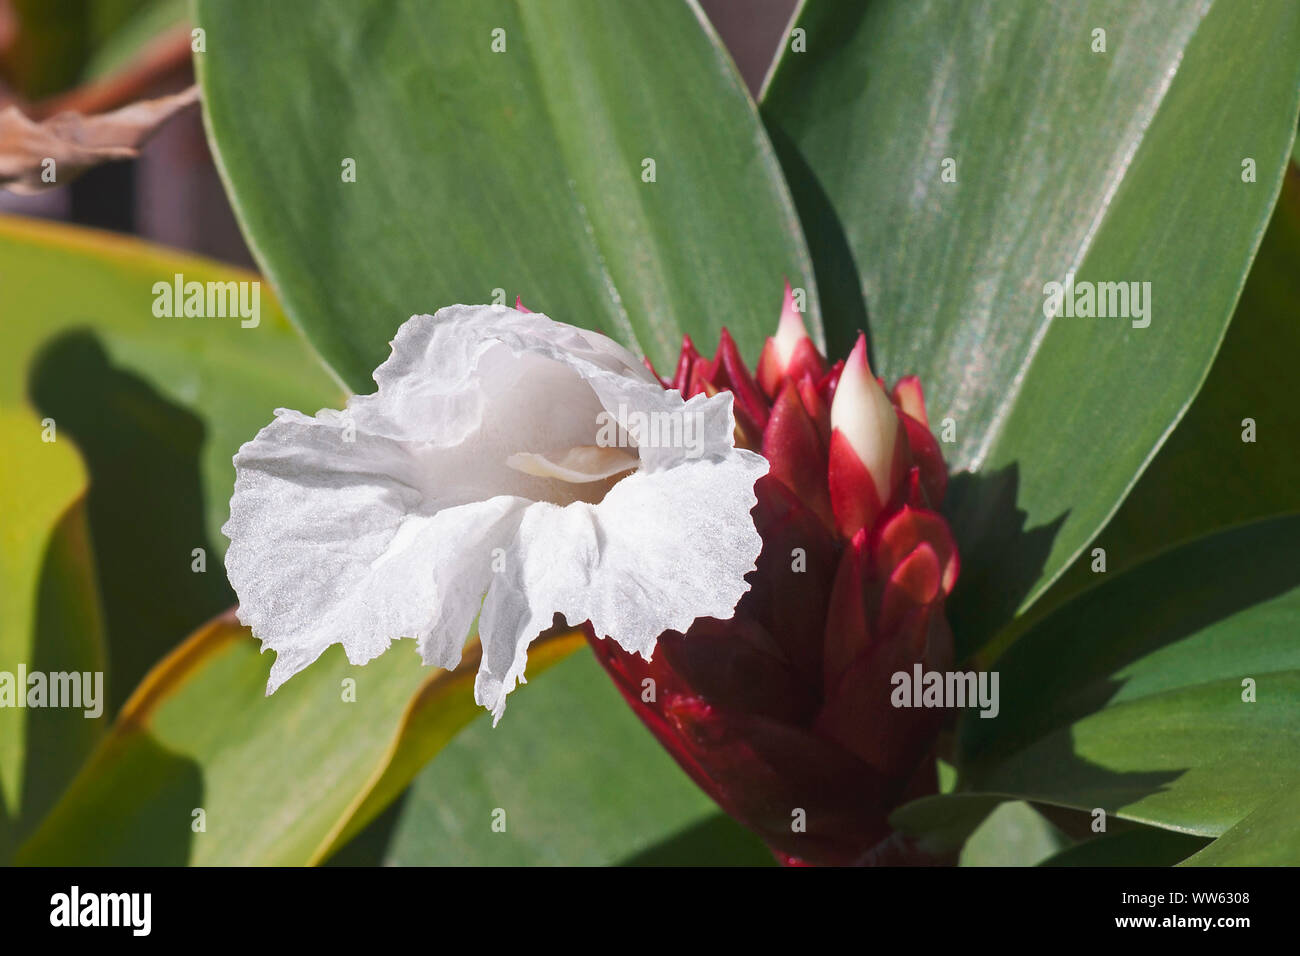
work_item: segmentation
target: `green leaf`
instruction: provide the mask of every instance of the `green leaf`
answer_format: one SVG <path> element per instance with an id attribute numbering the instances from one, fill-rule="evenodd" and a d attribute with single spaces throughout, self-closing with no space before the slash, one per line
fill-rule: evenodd
<path id="1" fill-rule="evenodd" d="M 1028 804 L 1020 801 L 1012 801 L 1000 804 L 971 835 L 965 843 L 960 856 L 959 865 L 971 867 L 1002 866 L 1033 866 L 1055 854 L 1068 842 L 1062 833 Z"/>
<path id="2" fill-rule="evenodd" d="M 384 755 L 403 708 L 425 675 L 410 647 L 395 648 L 363 668 L 352 668 L 337 646 L 270 698 L 264 696 L 268 664 L 249 632 L 225 616 L 202 628 L 151 672 L 124 707 L 113 730 L 17 857 L 19 864 L 61 865 L 304 864 Z M 347 701 L 345 679 L 355 680 L 355 702 Z"/>
<path id="3" fill-rule="evenodd" d="M 1175 865 L 1206 845 L 1206 839 L 1176 831 L 1150 827 L 1136 827 L 1124 831 L 1097 837 L 1067 848 L 1037 864 L 1046 867 L 1070 867 L 1170 866 Z"/>
<path id="4" fill-rule="evenodd" d="M 691 782 L 633 714 L 589 652 L 581 651 L 559 664 L 544 678 L 512 696 L 509 715 L 494 729 L 484 720 L 465 730 L 415 779 L 398 810 L 363 838 L 366 853 L 345 853 L 345 861 L 407 865 L 523 865 L 530 864 L 605 865 L 623 862 L 646 864 L 700 862 L 692 850 L 716 853 L 706 863 L 724 864 L 765 858 L 757 838 L 715 824 L 717 807 Z M 504 820 L 505 832 L 492 829 L 496 818 Z"/>
<path id="5" fill-rule="evenodd" d="M 0 279 L 7 319 L 0 331 L 0 405 L 16 406 L 28 398 L 42 417 L 56 419 L 59 439 L 79 449 L 90 479 L 86 505 L 109 651 L 109 685 L 114 711 L 149 668 L 182 637 L 235 602 L 221 565 L 226 543 L 221 533 L 234 480 L 233 453 L 271 419 L 277 405 L 311 410 L 340 404 L 340 391 L 287 323 L 265 288 L 259 289 L 259 325 L 245 328 L 240 318 L 160 317 L 154 314 L 154 283 L 172 284 L 179 273 L 188 282 L 257 281 L 255 274 L 93 231 L 0 217 Z M 202 549 L 204 571 L 196 571 L 196 549 Z"/>
<path id="6" fill-rule="evenodd" d="M 939 793 L 915 799 L 894 810 L 889 822 L 895 829 L 918 840 L 925 851 L 938 856 L 960 849 L 970 837 L 1007 798 L 996 794 L 974 793 Z"/>
<path id="7" fill-rule="evenodd" d="M 458 302 L 515 301 L 564 321 L 605 332 L 641 350 L 662 368 L 672 367 L 684 331 L 710 349 L 725 324 L 752 360 L 779 314 L 783 277 L 806 289 L 809 324 L 820 338 L 819 313 L 806 248 L 780 172 L 742 81 L 694 3 L 608 3 L 601 0 L 554 0 L 545 4 L 444 0 L 282 0 L 276 3 L 197 0 L 197 21 L 207 32 L 207 53 L 196 59 L 209 134 L 244 233 L 296 322 L 351 388 L 365 392 L 395 330 L 407 317 Z M 342 181 L 348 159 L 355 161 L 355 182 Z M 655 163 L 655 181 L 642 181 L 647 159 Z"/>
<path id="8" fill-rule="evenodd" d="M 265 296 L 258 328 L 241 328 L 239 319 L 157 317 L 153 310 L 153 285 L 181 273 L 193 281 L 256 279 L 243 271 L 89 231 L 0 216 L 0 270 L 7 320 L 0 329 L 0 408 L 9 447 L 19 449 L 21 465 L 0 483 L 0 504 L 6 513 L 0 670 L 104 672 L 108 698 L 101 718 L 87 719 L 76 709 L 8 710 L 0 726 L 0 855 L 36 825 L 78 770 L 120 702 L 153 663 L 193 627 L 234 601 L 220 564 L 225 540 L 218 535 L 234 480 L 231 456 L 284 403 L 312 408 L 337 399 L 337 389 Z M 42 418 L 54 420 L 56 442 L 41 442 Z M 195 548 L 204 549 L 206 571 L 195 572 Z"/>
<path id="9" fill-rule="evenodd" d="M 1129 569 L 1159 552 L 1229 526 L 1273 515 L 1300 512 L 1300 457 L 1294 453 L 1293 436 L 1300 434 L 1300 408 L 1290 384 L 1300 346 L 1300 269 L 1300 171 L 1293 164 L 1285 177 L 1282 194 L 1211 372 L 1190 409 L 1094 544 L 1105 548 L 1107 576 Z M 1092 571 L 1093 555 L 1086 551 L 1033 609 L 985 650 L 989 659 L 1053 609 L 1101 579 Z M 1243 442 L 1246 419 L 1254 421 L 1255 442 Z"/>
<path id="10" fill-rule="evenodd" d="M 382 765 L 313 856 L 311 863 L 321 862 L 346 845 L 398 798 L 429 760 L 447 746 L 460 730 L 484 713 L 474 699 L 473 686 L 481 655 L 481 646 L 475 641 L 467 649 L 460 665 L 452 672 L 428 679 L 408 704 L 393 744 Z M 529 646 L 528 675 L 534 678 L 585 645 L 585 639 L 579 630 L 565 633 L 551 633 Z M 544 700 L 564 700 L 567 707 L 571 704 L 554 688 L 548 692 L 532 690 Z M 483 746 L 484 757 L 491 760 L 494 742 L 490 738 Z M 585 687 L 569 688 L 578 699 L 591 692 Z M 551 678 L 535 687 L 551 687 L 558 680 Z"/>
<path id="11" fill-rule="evenodd" d="M 726 814 L 718 812 L 621 861 L 621 866 L 750 866 L 773 867 L 778 865 L 775 857 L 755 835 Z"/>
<path id="12" fill-rule="evenodd" d="M 1300 863 L 1300 789 L 1293 778 L 1278 796 L 1262 805 L 1208 846 L 1185 861 L 1184 865 L 1195 866 L 1295 866 Z"/>
<path id="13" fill-rule="evenodd" d="M 764 98 L 764 112 L 811 240 L 827 312 L 854 323 L 853 293 L 865 296 L 878 372 L 921 375 L 933 423 L 954 419 L 957 442 L 945 448 L 953 468 L 975 473 L 955 480 L 949 504 L 963 552 L 963 580 L 950 608 L 961 649 L 975 649 L 1013 613 L 1033 603 L 1105 523 L 1190 402 L 1210 366 L 1275 200 L 1292 143 L 1300 97 L 1300 7 L 1282 0 L 1232 0 L 1146 5 L 1111 0 L 1058 4 L 1021 0 L 954 5 L 936 0 L 855 4 L 808 0 L 798 20 L 808 50 L 784 54 Z M 1069 272 L 1086 282 L 1151 282 L 1151 326 L 1135 329 L 1127 318 L 1044 318 L 1045 283 L 1063 281 Z M 832 351 L 846 346 L 852 326 L 828 329 Z M 1242 182 L 1244 157 L 1256 162 L 1256 183 Z M 1093 52 L 1095 28 L 1106 29 L 1106 52 Z M 955 160 L 956 182 L 943 179 L 945 159 Z"/>
<path id="14" fill-rule="evenodd" d="M 1300 645 L 1295 641 L 1300 609 L 1300 516 L 1260 522 L 1200 539 L 1087 592 L 1043 621 L 999 659 L 1001 713 L 994 719 L 963 719 L 959 739 L 965 789 L 1085 809 L 1102 808 L 1110 815 L 1205 836 L 1221 835 L 1292 778 L 1300 740 Z"/>
<path id="15" fill-rule="evenodd" d="M 86 526 L 84 500 L 85 472 L 67 438 L 42 441 L 45 426 L 28 410 L 0 406 L 0 442 L 22 465 L 0 469 L 0 505 L 5 516 L 0 528 L 0 706 L 4 707 L 0 721 L 0 861 L 6 861 L 19 841 L 44 815 L 97 741 L 105 724 L 103 687 L 104 655 L 102 628 Z M 77 707 L 26 707 L 29 686 L 23 675 L 85 673 L 92 684 L 81 687 L 96 698 Z M 100 683 L 97 695 L 94 682 L 97 672 Z"/>
<path id="16" fill-rule="evenodd" d="M 1136 563 L 1156 550 L 1193 539 L 1205 533 L 1259 518 L 1300 511 L 1300 455 L 1295 454 L 1294 439 L 1300 432 L 1300 407 L 1291 384 L 1300 352 L 1300 169 L 1289 166 L 1283 192 L 1250 273 L 1233 320 L 1209 376 L 1188 413 L 1105 530 L 1098 544 L 1109 545 L 1108 556 L 1118 560 L 1111 568 Z M 1255 421 L 1255 442 L 1243 442 L 1244 419 Z"/>
<path id="17" fill-rule="evenodd" d="M 958 861 L 961 866 L 1030 866 L 1061 849 L 1065 836 L 1030 805 L 998 794 L 957 792 L 935 794 L 913 800 L 892 812 L 890 822 L 894 828 L 914 839 L 922 850 L 937 857 L 959 854 Z"/>
<path id="18" fill-rule="evenodd" d="M 358 812 L 368 812 L 376 788 L 398 771 L 411 775 L 417 768 L 401 755 L 420 748 L 426 760 L 461 727 L 484 712 L 474 705 L 472 688 L 478 657 L 477 641 L 467 649 L 463 663 L 454 671 L 433 671 L 421 665 L 411 643 L 403 642 L 363 667 L 351 666 L 338 645 L 268 698 L 265 694 L 268 665 L 250 632 L 227 614 L 200 629 L 155 668 L 126 703 L 114 727 L 38 830 L 19 851 L 17 863 L 49 865 L 302 865 L 319 860 Z M 532 678 L 577 645 L 552 636 L 534 647 L 556 644 L 529 662 Z M 411 711 L 420 709 L 419 740 L 412 741 Z"/>

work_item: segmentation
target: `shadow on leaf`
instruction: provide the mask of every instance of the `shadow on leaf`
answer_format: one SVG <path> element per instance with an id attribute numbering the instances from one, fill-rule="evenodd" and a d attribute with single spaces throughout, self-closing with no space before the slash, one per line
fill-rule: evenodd
<path id="1" fill-rule="evenodd" d="M 1014 463 L 998 471 L 979 473 L 965 472 L 952 476 L 944 510 L 948 515 L 962 560 L 961 575 L 948 603 L 948 617 L 954 633 L 957 660 L 962 661 L 980 649 L 1012 617 L 1041 574 L 1056 536 L 1068 515 L 1066 511 L 1047 524 L 1025 529 L 1027 513 L 1018 507 L 1019 469 Z"/>
<path id="2" fill-rule="evenodd" d="M 93 759 L 82 773 L 82 786 L 71 789 L 72 799 L 65 800 L 18 854 L 16 861 L 19 865 L 64 866 L 183 866 L 191 863 L 194 835 L 195 812 L 204 806 L 203 770 L 194 760 L 168 751 L 145 731 L 121 738 L 111 751 L 100 750 L 101 766 Z M 132 812 L 122 813 L 121 803 L 128 802 Z M 111 772 L 98 772 L 106 766 Z"/>
<path id="3" fill-rule="evenodd" d="M 665 840 L 622 861 L 622 866 L 775 866 L 776 862 L 770 851 L 751 833 L 731 818 L 723 814 L 717 814 L 690 826 Z"/>
<path id="4" fill-rule="evenodd" d="M 60 434 L 70 436 L 82 453 L 90 478 L 87 500 L 91 542 L 100 585 L 108 647 L 110 712 L 115 712 L 150 667 L 184 635 L 234 603 L 235 598 L 204 528 L 199 456 L 205 437 L 203 423 L 189 412 L 167 401 L 142 379 L 113 365 L 101 343 L 90 331 L 77 330 L 54 339 L 34 361 L 29 381 L 30 398 L 43 415 L 55 419 Z M 216 562 L 200 573 L 192 569 L 195 548 L 202 548 L 206 561 Z"/>

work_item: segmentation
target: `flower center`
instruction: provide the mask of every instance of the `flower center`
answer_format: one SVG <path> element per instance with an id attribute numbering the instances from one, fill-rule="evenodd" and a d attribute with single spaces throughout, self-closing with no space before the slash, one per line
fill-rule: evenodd
<path id="1" fill-rule="evenodd" d="M 464 450 L 474 461 L 465 463 L 480 475 L 479 488 L 491 488 L 497 493 L 513 494 L 562 506 L 579 501 L 597 504 L 620 479 L 642 463 L 635 443 L 611 445 L 601 440 L 600 426 L 605 410 L 589 383 L 569 367 L 543 356 L 515 354 L 501 346 L 484 355 L 478 370 L 484 386 L 479 432 Z"/>
<path id="2" fill-rule="evenodd" d="M 594 445 L 581 445 L 556 453 L 519 452 L 508 457 L 506 463 L 512 468 L 526 474 L 578 484 L 600 481 L 634 469 L 639 466 L 639 456 L 623 448 Z"/>

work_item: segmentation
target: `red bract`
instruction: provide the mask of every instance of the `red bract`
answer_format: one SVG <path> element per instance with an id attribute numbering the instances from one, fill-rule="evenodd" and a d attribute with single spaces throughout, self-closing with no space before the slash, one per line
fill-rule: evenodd
<path id="1" fill-rule="evenodd" d="M 937 789 L 933 752 L 944 711 L 892 706 L 893 674 L 950 669 L 953 651 L 943 606 L 958 574 L 958 552 L 940 508 L 947 480 L 942 454 L 928 426 L 920 382 L 908 376 L 888 392 L 867 366 L 865 339 L 860 338 L 847 360 L 830 367 L 803 328 L 788 285 L 778 331 L 766 344 L 753 376 L 725 329 L 713 360 L 703 358 L 686 338 L 675 372 L 664 384 L 689 396 L 726 390 L 734 394 L 737 444 L 763 453 L 771 472 L 757 483 L 754 521 L 765 543 L 747 592 L 730 620 L 699 619 L 686 634 L 665 632 L 650 663 L 588 633 L 592 647 L 630 705 L 688 774 L 733 817 L 759 834 L 783 862 L 821 864 L 928 862 L 886 823 L 893 807 Z"/>

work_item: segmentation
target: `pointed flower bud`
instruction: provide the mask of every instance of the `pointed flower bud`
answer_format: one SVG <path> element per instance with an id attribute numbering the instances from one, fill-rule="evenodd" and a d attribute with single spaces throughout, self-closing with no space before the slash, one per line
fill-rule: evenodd
<path id="1" fill-rule="evenodd" d="M 762 453 L 771 465 L 771 474 L 780 480 L 829 525 L 833 523 L 825 462 L 825 446 L 814 420 L 809 414 L 794 385 L 788 381 L 774 403 L 762 441 Z"/>
<path id="2" fill-rule="evenodd" d="M 900 410 L 922 424 L 928 426 L 928 421 L 922 388 L 917 376 L 906 376 L 898 381 L 892 393 L 894 402 Z"/>
<path id="3" fill-rule="evenodd" d="M 892 393 L 893 402 L 902 414 L 912 459 L 919 471 L 917 478 L 924 491 L 924 499 L 932 507 L 939 507 L 943 502 L 947 485 L 947 471 L 939 445 L 930 431 L 923 393 L 919 379 L 915 376 L 908 376 L 899 380 Z"/>
<path id="4" fill-rule="evenodd" d="M 808 334 L 799 312 L 796 308 L 792 290 L 787 280 L 785 288 L 785 297 L 776 335 L 768 339 L 761 354 L 757 368 L 758 383 L 768 398 L 775 399 L 786 381 L 798 384 L 806 375 L 818 380 L 825 373 L 825 362 Z"/>
<path id="5" fill-rule="evenodd" d="M 906 436 L 892 402 L 871 372 L 867 362 L 865 336 L 860 335 L 841 374 L 831 407 L 830 421 L 832 430 L 829 467 L 829 481 L 832 504 L 840 533 L 849 538 L 863 527 L 869 527 L 891 499 L 907 468 Z"/>

